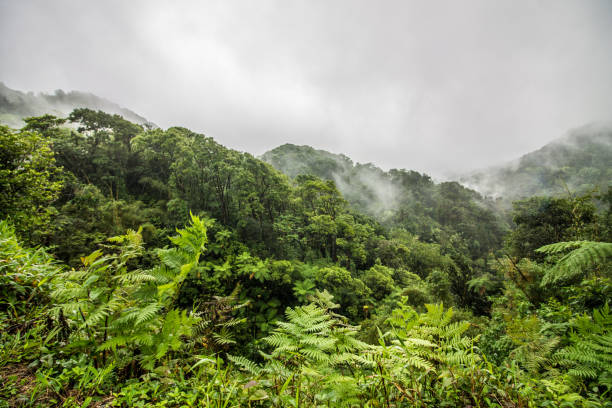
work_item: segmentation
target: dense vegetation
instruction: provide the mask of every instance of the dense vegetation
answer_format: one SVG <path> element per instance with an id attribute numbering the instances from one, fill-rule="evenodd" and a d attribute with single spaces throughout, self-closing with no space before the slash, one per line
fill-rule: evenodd
<path id="1" fill-rule="evenodd" d="M 360 212 L 372 216 L 389 229 L 400 227 L 418 236 L 422 241 L 442 243 L 445 236 L 458 234 L 470 248 L 471 257 L 476 260 L 494 248 L 499 248 L 505 232 L 508 228 L 507 223 L 495 215 L 496 202 L 484 198 L 474 191 L 466 188 L 456 182 L 444 182 L 437 184 L 427 175 L 412 171 L 393 169 L 387 172 L 371 164 L 354 163 L 346 156 L 334 154 L 307 146 L 300 146 L 285 144 L 265 153 L 261 158 L 288 176 L 295 178 L 301 174 L 312 174 L 322 179 L 334 181 L 343 196 L 351 206 Z"/>
<path id="2" fill-rule="evenodd" d="M 386 173 L 370 165 L 354 165 L 345 157 L 340 168 L 333 156 L 287 175 L 248 154 L 227 149 L 211 139 L 183 128 L 147 129 L 113 114 L 77 108 L 65 120 L 49 115 L 26 118 L 22 130 L 0 127 L 0 394 L 0 406 L 53 406 L 358 407 L 476 406 L 487 407 L 568 406 L 608 407 L 612 385 L 612 317 L 607 303 L 612 293 L 612 194 L 530 198 L 515 203 L 511 214 L 500 214 L 493 203 L 457 183 L 435 183 L 426 175 L 398 169 Z M 302 154 L 305 148 L 283 146 L 289 153 Z"/>

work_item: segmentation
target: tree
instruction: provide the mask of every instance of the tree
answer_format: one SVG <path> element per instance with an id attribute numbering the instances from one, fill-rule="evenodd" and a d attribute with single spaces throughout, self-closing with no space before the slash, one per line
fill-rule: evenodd
<path id="1" fill-rule="evenodd" d="M 580 197 L 570 199 L 545 197 L 534 197 L 530 199 L 513 203 L 513 220 L 517 227 L 507 238 L 506 244 L 511 255 L 520 258 L 540 259 L 543 257 L 535 251 L 540 247 L 553 243 L 575 239 L 584 239 L 583 233 L 588 229 L 585 225 L 591 223 L 595 220 L 595 209 L 591 202 L 590 198 Z"/>
<path id="2" fill-rule="evenodd" d="M 41 236 L 48 234 L 51 227 L 49 223 L 53 209 L 48 207 L 58 196 L 62 186 L 61 175 L 61 169 L 56 166 L 54 156 L 48 141 L 35 132 L 29 131 L 14 131 L 5 126 L 0 126 L 0 218 L 9 218 L 23 237 L 32 242 L 38 242 Z"/>
<path id="3" fill-rule="evenodd" d="M 25 118 L 24 121 L 26 124 L 22 130 L 29 131 L 35 131 L 40 133 L 48 137 L 48 132 L 53 132 L 57 131 L 59 126 L 65 123 L 66 119 L 58 118 L 50 114 L 46 114 L 38 117 L 33 117 Z"/>

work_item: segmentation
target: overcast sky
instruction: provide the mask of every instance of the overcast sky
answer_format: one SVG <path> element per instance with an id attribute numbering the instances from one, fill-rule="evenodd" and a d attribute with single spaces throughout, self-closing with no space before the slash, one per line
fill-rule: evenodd
<path id="1" fill-rule="evenodd" d="M 224 145 L 258 155 L 283 143 L 305 144 L 338 153 L 344 153 L 358 162 L 372 162 L 384 168 L 409 168 L 440 176 L 452 171 L 466 171 L 513 159 L 587 122 L 612 120 L 612 0 L 578 0 L 346 1 L 326 0 L 230 1 L 61 1 L 0 0 L 0 80 L 13 89 L 33 91 L 72 90 L 90 91 L 131 109 L 163 127 L 179 125 L 210 135 Z"/>

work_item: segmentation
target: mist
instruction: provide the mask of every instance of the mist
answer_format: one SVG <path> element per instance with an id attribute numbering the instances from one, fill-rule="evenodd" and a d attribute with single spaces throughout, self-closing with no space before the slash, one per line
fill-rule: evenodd
<path id="1" fill-rule="evenodd" d="M 2 122 L 18 129 L 24 125 L 22 118 L 50 114 L 60 117 L 66 117 L 76 108 L 86 108 L 94 110 L 100 110 L 112 114 L 117 114 L 132 122 L 151 127 L 157 126 L 143 117 L 128 109 L 124 108 L 113 102 L 89 93 L 75 91 L 67 92 L 58 89 L 52 93 L 26 93 L 11 89 L 0 81 L 0 110 Z"/>
<path id="2" fill-rule="evenodd" d="M 350 173 L 345 175 L 336 173 L 333 178 L 338 188 L 347 199 L 349 201 L 358 202 L 361 210 L 368 214 L 376 216 L 380 219 L 384 219 L 386 213 L 397 210 L 401 193 L 400 189 L 392 183 L 389 174 L 371 164 L 358 164 L 351 169 Z"/>
<path id="3" fill-rule="evenodd" d="M 507 199 L 507 206 L 513 200 L 538 195 L 570 196 L 579 194 L 604 193 L 612 178 L 612 168 L 609 161 L 612 156 L 612 123 L 594 123 L 571 129 L 563 136 L 541 148 L 509 162 L 469 174 L 459 179 L 464 185 L 490 197 Z"/>
<path id="4" fill-rule="evenodd" d="M 174 4 L 160 1 L 98 2 L 0 0 L 0 80 L 11 88 L 27 91 L 79 90 L 93 93 L 132 110 L 164 128 L 178 124 L 213 137 L 228 147 L 259 155 L 283 143 L 305 144 L 348 156 L 360 163 L 372 162 L 383 169 L 408 168 L 443 177 L 505 162 L 537 148 L 581 124 L 612 119 L 612 3 L 606 0 L 582 2 L 549 0 L 532 2 L 470 0 L 425 2 L 411 1 L 263 1 L 259 2 L 187 1 Z"/>

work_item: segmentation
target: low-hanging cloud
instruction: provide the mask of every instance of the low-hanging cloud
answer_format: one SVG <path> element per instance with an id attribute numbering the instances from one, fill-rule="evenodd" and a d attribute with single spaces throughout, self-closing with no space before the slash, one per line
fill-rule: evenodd
<path id="1" fill-rule="evenodd" d="M 62 0 L 52 2 L 0 0 L 0 79 L 12 88 L 37 91 L 58 89 L 90 91 L 132 109 L 161 126 L 182 125 L 212 136 L 223 144 L 258 155 L 282 143 L 306 144 L 344 154 L 360 162 L 373 162 L 384 168 L 408 168 L 440 175 L 488 166 L 519 156 L 586 122 L 612 119 L 612 4 L 607 0 L 583 2 L 553 0 L 530 2 L 473 0 L 465 1 L 280 1 L 130 1 L 78 2 Z"/>

